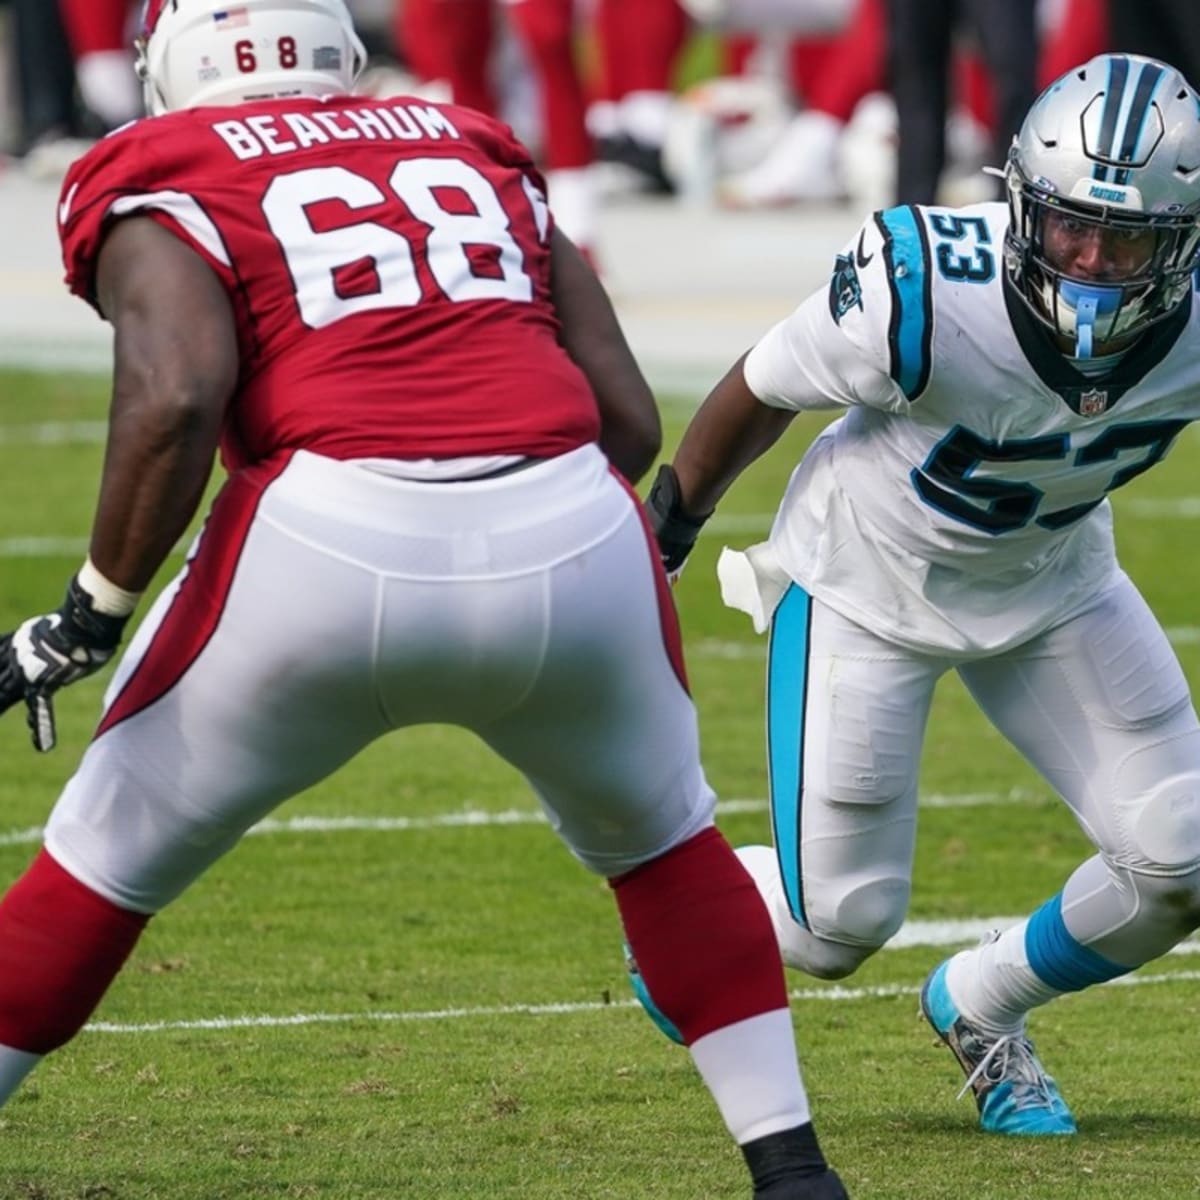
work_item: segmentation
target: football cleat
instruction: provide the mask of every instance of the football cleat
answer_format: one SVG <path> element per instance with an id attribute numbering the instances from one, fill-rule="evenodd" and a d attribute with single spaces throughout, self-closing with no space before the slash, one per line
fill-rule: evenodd
<path id="1" fill-rule="evenodd" d="M 998 1036 L 989 1035 L 969 1023 L 957 1010 L 946 985 L 947 961 L 939 965 L 927 979 L 920 994 L 920 1011 L 941 1040 L 951 1049 L 967 1077 L 958 1098 L 972 1090 L 980 1113 L 980 1125 L 984 1131 L 1008 1135 L 1057 1136 L 1076 1134 L 1076 1124 L 1055 1083 L 1042 1066 L 1024 1032 Z"/>
<path id="2" fill-rule="evenodd" d="M 658 1029 L 670 1040 L 680 1045 L 685 1045 L 683 1036 L 675 1025 L 655 1004 L 638 969 L 629 945 L 624 943 L 623 948 L 626 968 L 632 989 L 637 999 Z"/>

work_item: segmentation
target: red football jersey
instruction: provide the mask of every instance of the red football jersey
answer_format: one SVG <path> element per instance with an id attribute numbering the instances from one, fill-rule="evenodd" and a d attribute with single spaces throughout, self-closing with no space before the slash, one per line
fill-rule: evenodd
<path id="1" fill-rule="evenodd" d="M 105 232 L 114 220 L 134 212 L 151 216 L 202 254 L 223 281 L 237 318 L 241 355 L 240 387 L 228 415 L 221 448 L 230 470 L 300 446 L 331 457 L 443 458 L 485 454 L 552 456 L 598 438 L 600 417 L 587 380 L 558 343 L 559 326 L 550 299 L 549 217 L 542 178 L 507 127 L 472 110 L 405 97 L 380 101 L 338 96 L 186 110 L 137 122 L 103 139 L 73 166 L 65 181 L 58 216 L 69 288 L 94 303 L 94 271 Z"/>

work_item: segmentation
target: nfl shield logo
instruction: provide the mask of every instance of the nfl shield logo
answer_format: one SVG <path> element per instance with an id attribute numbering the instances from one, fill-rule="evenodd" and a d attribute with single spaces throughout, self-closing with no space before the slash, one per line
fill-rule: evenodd
<path id="1" fill-rule="evenodd" d="M 1082 393 L 1079 398 L 1079 415 L 1090 417 L 1104 413 L 1108 405 L 1108 395 L 1106 390 L 1092 389 Z"/>

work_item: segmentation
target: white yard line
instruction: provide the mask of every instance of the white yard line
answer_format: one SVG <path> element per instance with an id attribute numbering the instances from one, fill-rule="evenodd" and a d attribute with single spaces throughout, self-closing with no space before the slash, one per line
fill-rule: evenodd
<path id="1" fill-rule="evenodd" d="M 89 540 L 85 537 L 28 537 L 0 538 L 0 558 L 8 559 L 25 558 L 37 558 L 84 555 L 88 550 Z"/>
<path id="2" fill-rule="evenodd" d="M 1200 496 L 1168 499 L 1131 498 L 1118 500 L 1116 504 L 1117 514 L 1149 519 L 1165 518 L 1194 519 L 1200 517 Z"/>
<path id="3" fill-rule="evenodd" d="M 74 421 L 68 422 L 16 423 L 0 424 L 0 446 L 33 445 L 93 444 L 104 443 L 107 433 L 107 423 L 102 421 Z"/>
<path id="4" fill-rule="evenodd" d="M 268 818 L 251 827 L 247 836 L 353 832 L 401 832 L 447 828 L 473 828 L 503 826 L 543 825 L 547 821 L 541 810 L 515 809 L 495 811 L 465 809 L 419 817 L 320 816 L 312 815 L 284 818 Z M 923 808 L 970 808 L 991 805 L 1016 805 L 1041 803 L 1043 798 L 1019 789 L 1003 793 L 929 794 L 921 797 L 920 803 Z M 716 809 L 719 816 L 766 812 L 768 807 L 766 799 L 746 798 L 719 802 Z M 0 832 L 0 847 L 39 843 L 44 833 L 41 826 Z"/>
<path id="5" fill-rule="evenodd" d="M 406 1011 L 366 1011 L 358 1013 L 313 1013 L 200 1018 L 188 1020 L 133 1023 L 94 1022 L 84 1027 L 84 1033 L 129 1034 L 188 1031 L 226 1031 L 353 1023 L 416 1023 L 515 1015 L 554 1016 L 638 1007 L 638 1001 L 630 998 L 606 1002 L 540 1003 Z M 840 1002 L 919 995 L 920 984 L 897 984 L 860 987 L 833 986 L 818 988 L 793 989 L 789 994 L 793 1001 Z M 1123 986 L 1132 987 L 1200 981 L 1200 971 L 1186 970 L 1160 974 L 1127 976 L 1102 986 Z"/>

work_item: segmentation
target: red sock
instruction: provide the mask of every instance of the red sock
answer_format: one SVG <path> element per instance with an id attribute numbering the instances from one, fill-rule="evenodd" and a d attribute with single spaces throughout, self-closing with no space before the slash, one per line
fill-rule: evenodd
<path id="1" fill-rule="evenodd" d="M 988 71 L 980 55 L 974 52 L 964 52 L 954 56 L 952 71 L 955 78 L 956 90 L 965 107 L 979 124 L 990 131 L 994 130 L 996 121 L 994 92 Z"/>
<path id="2" fill-rule="evenodd" d="M 824 60 L 820 72 L 811 81 L 806 95 L 810 107 L 833 116 L 845 123 L 849 121 L 860 100 L 869 93 L 886 89 L 886 14 L 882 0 L 859 0 L 849 25 L 835 40 Z"/>
<path id="3" fill-rule="evenodd" d="M 396 0 L 393 23 L 393 39 L 403 60 L 422 84 L 437 79 L 441 75 L 442 67 L 440 52 L 436 37 L 436 28 L 433 24 L 433 0 Z"/>
<path id="4" fill-rule="evenodd" d="M 449 82 L 454 102 L 493 115 L 496 109 L 488 75 L 493 30 L 490 0 L 404 0 L 399 17 L 400 38 L 408 63 L 424 80 L 443 79 Z"/>
<path id="5" fill-rule="evenodd" d="M 125 34 L 128 12 L 127 0 L 59 0 L 61 13 L 75 60 L 87 54 L 108 51 L 129 51 L 130 46 Z"/>
<path id="6" fill-rule="evenodd" d="M 585 124 L 586 107 L 581 79 L 575 59 L 572 0 L 522 0 L 509 6 L 509 16 L 525 48 L 539 85 L 544 129 L 543 166 L 549 169 L 568 169 L 586 166 L 593 158 L 591 140 Z"/>
<path id="7" fill-rule="evenodd" d="M 721 833 L 712 826 L 661 857 L 611 881 L 636 966 L 656 1006 L 672 1021 L 688 1045 L 717 1029 L 788 1006 L 783 970 L 770 918 L 754 884 Z"/>
<path id="8" fill-rule="evenodd" d="M 606 98 L 618 99 L 631 91 L 672 91 L 676 60 L 686 41 L 689 23 L 687 16 L 677 0 L 599 0 L 596 9 L 595 24 L 605 84 L 603 91 Z"/>
<path id="9" fill-rule="evenodd" d="M 1045 88 L 1065 73 L 1110 49 L 1107 23 L 1107 7 L 1103 0 L 1068 0 L 1058 26 L 1043 42 L 1039 58 L 1038 89 Z"/>
<path id="10" fill-rule="evenodd" d="M 149 916 L 116 907 L 68 874 L 44 849 L 0 902 L 0 1044 L 30 1053 L 44 1054 L 68 1042 L 83 1026 L 131 952 Z"/>

